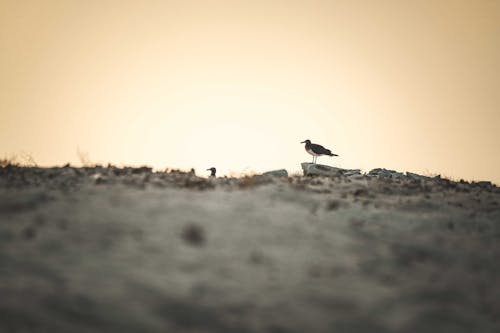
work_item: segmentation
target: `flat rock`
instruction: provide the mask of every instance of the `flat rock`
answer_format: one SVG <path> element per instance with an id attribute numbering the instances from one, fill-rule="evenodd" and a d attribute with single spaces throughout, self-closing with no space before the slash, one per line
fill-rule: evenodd
<path id="1" fill-rule="evenodd" d="M 341 169 L 345 171 L 343 171 L 343 175 L 348 176 L 362 175 L 361 174 L 361 170 L 359 169 Z"/>
<path id="2" fill-rule="evenodd" d="M 391 170 L 383 168 L 375 168 L 377 169 L 372 169 L 368 174 L 369 176 L 373 176 L 381 178 L 391 178 L 395 179 L 404 178 L 405 176 L 403 173 L 395 171 L 396 170 Z"/>
<path id="3" fill-rule="evenodd" d="M 493 184 L 489 181 L 477 181 L 479 182 L 474 182 L 473 184 L 480 187 L 484 188 L 488 188 L 493 186 Z"/>
<path id="4" fill-rule="evenodd" d="M 431 177 L 420 175 L 415 173 L 407 172 L 406 171 L 406 176 L 411 179 L 416 180 L 427 180 L 431 179 Z"/>
<path id="5" fill-rule="evenodd" d="M 278 169 L 280 170 L 275 170 L 266 172 L 261 175 L 263 176 L 280 177 L 288 177 L 288 173 L 287 170 L 283 169 Z"/>
<path id="6" fill-rule="evenodd" d="M 345 171 L 349 170 L 334 167 L 320 164 L 315 164 L 305 162 L 301 164 L 304 174 L 304 176 L 314 175 L 323 176 L 334 176 L 343 175 Z"/>

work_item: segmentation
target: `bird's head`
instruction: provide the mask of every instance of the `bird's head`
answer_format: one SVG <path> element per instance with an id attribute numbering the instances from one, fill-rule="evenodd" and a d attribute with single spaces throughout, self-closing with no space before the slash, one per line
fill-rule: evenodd
<path id="1" fill-rule="evenodd" d="M 301 143 L 311 144 L 310 143 L 312 142 L 308 139 L 302 142 Z"/>
<path id="2" fill-rule="evenodd" d="M 212 168 L 207 169 L 207 171 L 212 171 L 210 172 L 214 173 L 216 172 L 216 168 L 214 167 L 210 167 Z"/>

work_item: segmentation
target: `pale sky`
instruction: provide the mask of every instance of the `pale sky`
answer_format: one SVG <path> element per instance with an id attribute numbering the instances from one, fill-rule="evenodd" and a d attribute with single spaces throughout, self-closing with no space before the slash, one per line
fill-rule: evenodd
<path id="1" fill-rule="evenodd" d="M 318 162 L 341 167 L 367 170 L 378 167 L 428 174 L 440 174 L 458 179 L 500 181 L 500 1 L 427 0 L 261 1 L 222 1 L 0 0 L 0 156 L 29 152 L 40 166 L 79 164 L 77 149 L 87 153 L 92 162 L 190 169 L 194 167 L 200 175 L 209 175 L 204 169 L 214 166 L 222 173 L 256 172 L 285 167 L 290 172 L 300 171 L 300 163 L 312 160 L 299 142 L 307 139 L 324 145 L 341 156 L 319 158 Z"/>

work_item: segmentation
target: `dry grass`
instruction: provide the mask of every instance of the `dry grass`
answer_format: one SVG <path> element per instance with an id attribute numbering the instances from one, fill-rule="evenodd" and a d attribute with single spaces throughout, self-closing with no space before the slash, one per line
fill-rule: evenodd
<path id="1" fill-rule="evenodd" d="M 19 166 L 18 162 L 14 159 L 11 157 L 3 157 L 5 158 L 0 158 L 0 167 L 15 166 Z"/>
<path id="2" fill-rule="evenodd" d="M 37 165 L 36 161 L 35 160 L 32 155 L 32 154 L 24 152 L 21 152 L 19 155 L 15 154 L 11 154 L 7 156 L 0 158 L 0 167 L 15 166 L 22 167 L 20 166 L 27 167 L 36 167 Z"/>

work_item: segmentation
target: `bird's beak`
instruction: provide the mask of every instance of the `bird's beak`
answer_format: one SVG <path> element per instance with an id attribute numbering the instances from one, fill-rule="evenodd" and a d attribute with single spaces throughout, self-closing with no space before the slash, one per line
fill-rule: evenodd
<path id="1" fill-rule="evenodd" d="M 301 142 L 299 143 L 305 143 L 305 141 Z"/>
<path id="2" fill-rule="evenodd" d="M 206 171 L 211 171 L 211 169 L 206 169 Z"/>

